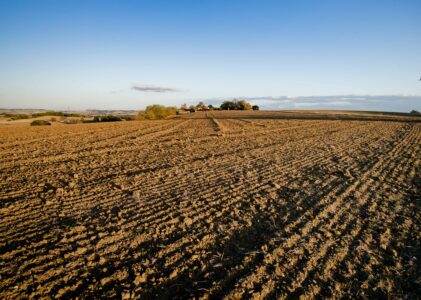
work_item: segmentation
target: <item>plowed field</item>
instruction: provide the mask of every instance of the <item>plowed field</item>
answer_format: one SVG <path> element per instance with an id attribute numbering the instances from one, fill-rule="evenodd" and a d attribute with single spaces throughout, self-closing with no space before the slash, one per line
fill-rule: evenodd
<path id="1" fill-rule="evenodd" d="M 392 121 L 248 119 L 215 118 L 211 113 L 202 117 L 173 120 L 70 125 L 37 128 L 21 127 L 0 128 L 1 173 L 0 208 L 0 297 L 9 299 L 30 298 L 173 298 L 288 299 L 321 297 L 386 298 L 418 298 L 420 291 L 420 165 L 421 123 Z"/>

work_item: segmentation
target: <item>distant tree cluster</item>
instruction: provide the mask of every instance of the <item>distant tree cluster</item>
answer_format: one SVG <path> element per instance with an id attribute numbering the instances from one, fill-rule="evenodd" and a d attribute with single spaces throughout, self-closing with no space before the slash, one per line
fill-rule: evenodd
<path id="1" fill-rule="evenodd" d="M 29 114 L 20 114 L 4 113 L 0 114 L 5 117 L 10 118 L 13 120 L 25 119 L 42 117 L 47 116 L 51 116 L 70 117 L 84 117 L 83 115 L 75 113 L 65 113 L 57 111 L 49 111 L 45 112 Z"/>
<path id="2" fill-rule="evenodd" d="M 185 112 L 205 111 L 214 110 L 259 110 L 259 106 L 255 105 L 251 105 L 251 104 L 244 100 L 234 100 L 230 101 L 225 101 L 219 106 L 221 107 L 215 107 L 212 105 L 207 105 L 202 101 L 201 101 L 195 106 L 196 105 L 191 105 L 187 108 L 187 104 L 183 104 L 180 108 L 180 111 Z"/>
<path id="3" fill-rule="evenodd" d="M 75 113 L 65 113 L 57 111 L 47 111 L 49 112 L 45 112 L 32 114 L 32 118 L 35 118 L 45 116 L 55 116 L 72 117 L 83 117 L 83 115 Z"/>
<path id="4" fill-rule="evenodd" d="M 188 107 L 187 108 L 187 104 L 183 104 L 180 108 L 180 111 L 189 112 L 202 111 L 206 111 L 211 110 L 211 107 L 213 106 L 208 106 L 202 101 L 201 101 L 196 105 L 191 105 Z"/>
<path id="5" fill-rule="evenodd" d="M 252 105 L 244 100 L 234 100 L 232 101 L 225 101 L 220 105 L 221 110 L 252 110 L 250 109 L 258 110 L 258 106 L 254 106 L 254 109 Z"/>
<path id="6" fill-rule="evenodd" d="M 123 119 L 122 118 L 118 116 L 109 115 L 107 116 L 94 116 L 93 121 L 94 122 L 112 122 L 123 121 Z"/>
<path id="7" fill-rule="evenodd" d="M 415 115 L 421 115 L 421 113 L 420 112 L 416 110 L 412 110 L 410 113 L 410 114 Z"/>
<path id="8" fill-rule="evenodd" d="M 26 114 L 16 114 L 6 113 L 2 113 L 1 115 L 8 118 L 11 118 L 11 120 L 28 119 L 31 117 L 30 115 Z"/>

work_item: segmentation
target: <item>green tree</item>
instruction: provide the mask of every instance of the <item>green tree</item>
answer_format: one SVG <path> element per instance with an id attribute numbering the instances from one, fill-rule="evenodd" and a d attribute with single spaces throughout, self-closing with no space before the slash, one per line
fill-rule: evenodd
<path id="1" fill-rule="evenodd" d="M 221 110 L 248 110 L 252 109 L 252 105 L 244 100 L 234 100 L 232 101 L 225 101 L 220 105 Z"/>
<path id="2" fill-rule="evenodd" d="M 208 110 L 208 108 L 204 102 L 202 101 L 200 101 L 197 106 L 196 106 L 198 110 Z"/>
<path id="3" fill-rule="evenodd" d="M 154 104 L 156 105 L 147 106 L 146 110 L 143 112 L 139 113 L 139 118 L 150 119 L 148 120 L 160 119 L 164 119 L 172 115 L 176 115 L 177 111 L 178 110 L 174 107 L 167 107 L 160 105 Z"/>
<path id="4" fill-rule="evenodd" d="M 244 100 L 239 100 L 238 103 L 239 109 L 242 110 L 248 110 L 252 109 L 252 108 L 251 104 L 247 102 Z"/>
<path id="5" fill-rule="evenodd" d="M 191 112 L 195 112 L 196 110 L 196 106 L 192 105 L 189 106 L 189 111 Z"/>

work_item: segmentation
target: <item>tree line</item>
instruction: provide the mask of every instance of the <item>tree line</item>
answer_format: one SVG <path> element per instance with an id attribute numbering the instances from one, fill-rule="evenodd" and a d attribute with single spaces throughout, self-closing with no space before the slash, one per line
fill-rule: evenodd
<path id="1" fill-rule="evenodd" d="M 193 112 L 198 111 L 219 110 L 259 110 L 259 106 L 255 105 L 253 105 L 244 100 L 233 100 L 231 101 L 224 101 L 219 107 L 211 105 L 207 105 L 202 101 L 201 101 L 196 105 L 190 105 L 188 108 L 186 104 L 183 104 L 180 108 L 180 110 Z"/>
<path id="2" fill-rule="evenodd" d="M 218 107 L 211 105 L 207 105 L 201 100 L 197 105 L 193 105 L 187 106 L 187 104 L 183 104 L 180 108 L 178 108 L 171 106 L 169 107 L 161 105 L 151 105 L 146 107 L 145 111 L 140 112 L 138 115 L 138 119 L 146 119 L 150 120 L 157 119 L 164 119 L 170 116 L 179 114 L 184 113 L 200 111 L 221 110 L 259 110 L 259 106 L 251 104 L 244 100 L 234 100 L 230 101 L 225 101 Z"/>

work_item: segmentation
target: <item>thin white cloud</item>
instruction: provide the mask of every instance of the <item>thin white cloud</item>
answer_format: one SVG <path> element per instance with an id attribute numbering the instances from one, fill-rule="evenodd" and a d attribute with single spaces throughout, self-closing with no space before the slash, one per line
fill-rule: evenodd
<path id="1" fill-rule="evenodd" d="M 132 89 L 137 91 L 144 92 L 164 93 L 175 92 L 181 92 L 181 90 L 176 88 L 160 86 L 156 85 L 142 84 L 133 84 Z"/>

